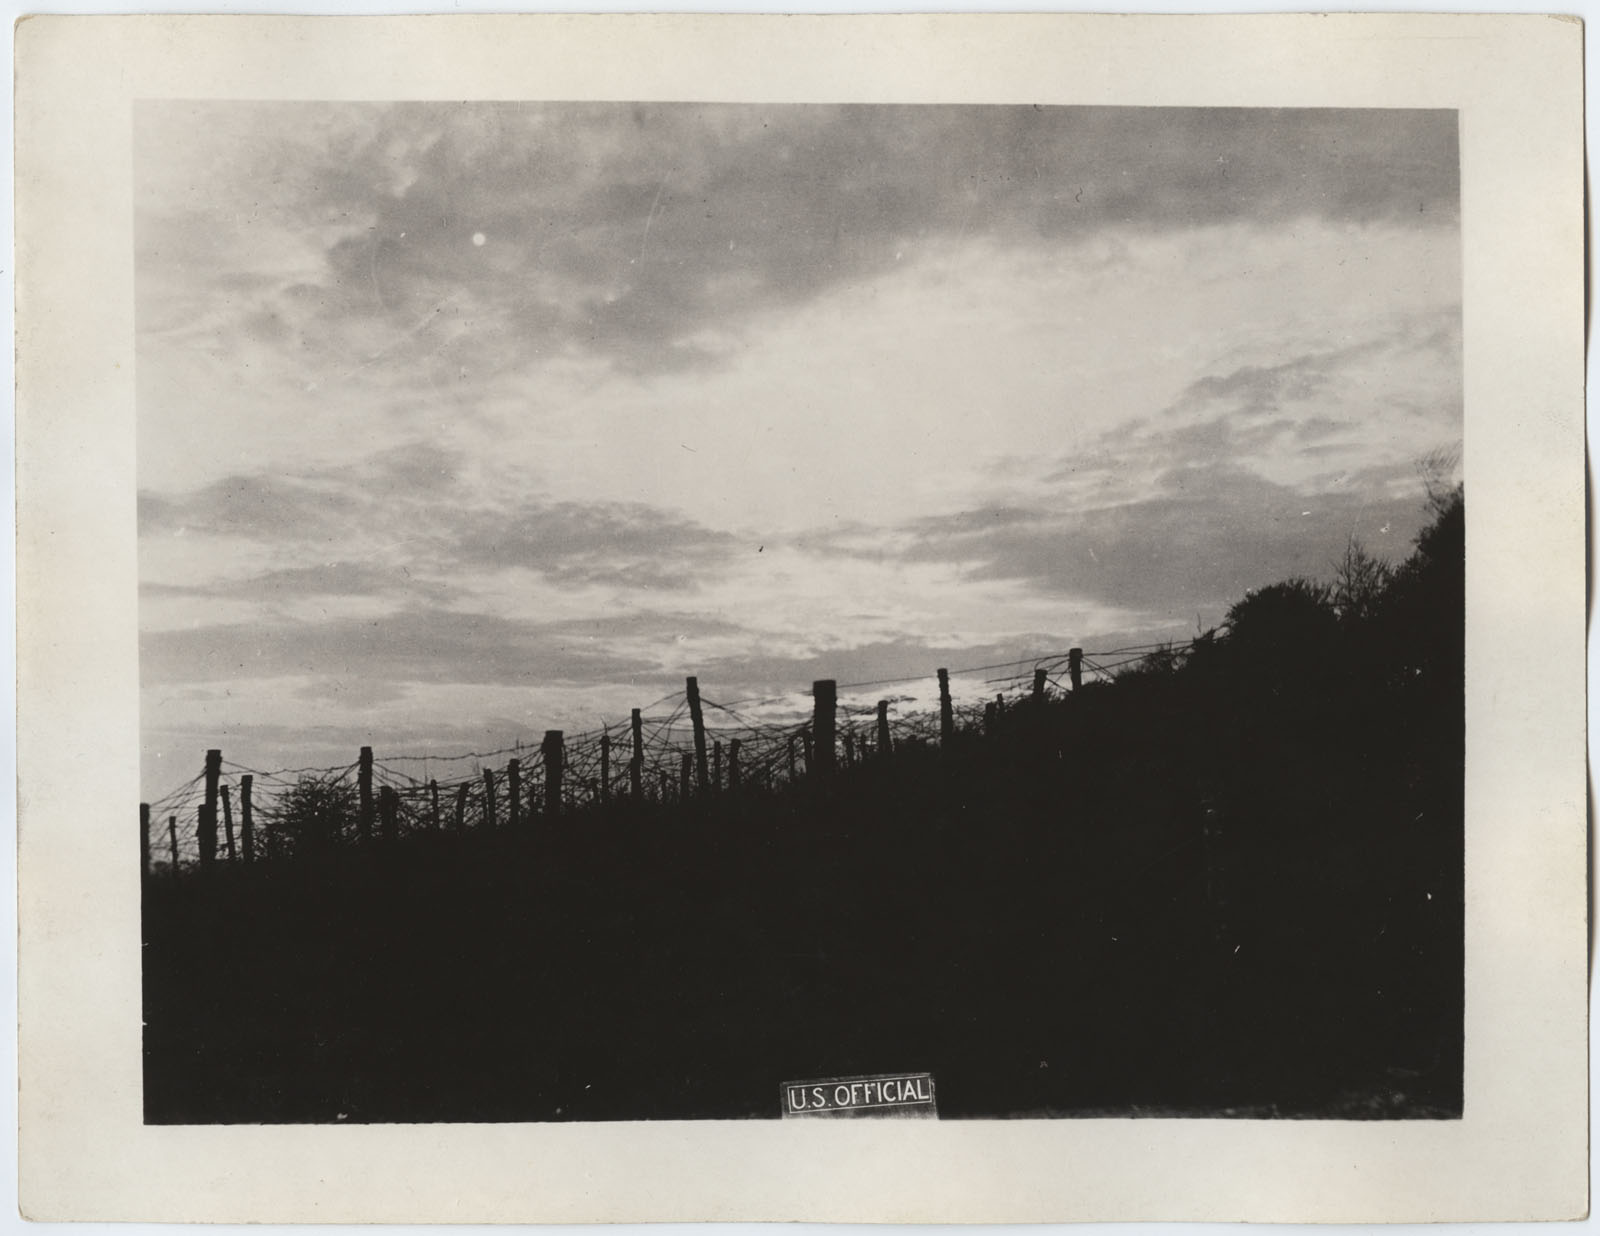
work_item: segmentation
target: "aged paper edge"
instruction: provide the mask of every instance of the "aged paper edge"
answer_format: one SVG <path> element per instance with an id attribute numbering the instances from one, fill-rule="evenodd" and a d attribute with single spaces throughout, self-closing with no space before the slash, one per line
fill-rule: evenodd
<path id="1" fill-rule="evenodd" d="M 1539 17 L 1381 15 L 1174 17 L 1038 16 L 826 17 L 32 18 L 17 28 L 19 1009 L 21 1203 L 29 1219 L 400 1222 L 734 1220 L 993 1222 L 1110 1219 L 1337 1221 L 1567 1218 L 1587 1210 L 1581 26 Z M 1382 1123 L 1124 1120 L 968 1123 L 793 1122 L 585 1125 L 148 1128 L 140 1123 L 137 841 L 115 804 L 138 800 L 130 101 L 148 97 L 822 100 L 1455 107 L 1462 117 L 1468 523 L 1467 1111 L 1461 1122 Z M 96 782 L 86 795 L 81 762 L 92 753 Z"/>

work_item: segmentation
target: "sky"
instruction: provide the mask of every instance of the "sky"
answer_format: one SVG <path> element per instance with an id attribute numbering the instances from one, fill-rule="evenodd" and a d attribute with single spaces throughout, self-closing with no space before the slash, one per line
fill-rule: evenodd
<path id="1" fill-rule="evenodd" d="M 208 747 L 255 769 L 350 764 L 358 746 L 458 753 L 618 722 L 696 674 L 708 698 L 784 697 L 799 708 L 814 678 L 866 681 L 1197 633 L 1249 590 L 1296 574 L 1327 578 L 1352 535 L 1381 557 L 1403 559 L 1424 518 L 1425 478 L 1459 459 L 1462 429 L 1459 180 L 1453 111 L 649 104 L 356 104 L 142 101 L 134 112 L 142 777 L 149 798 L 191 779 Z"/>

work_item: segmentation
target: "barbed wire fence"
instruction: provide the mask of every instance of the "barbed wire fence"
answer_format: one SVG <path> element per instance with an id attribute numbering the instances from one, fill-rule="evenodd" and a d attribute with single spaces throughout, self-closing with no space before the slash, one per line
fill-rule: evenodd
<path id="1" fill-rule="evenodd" d="M 931 749 L 998 731 L 1012 711 L 1031 702 L 1071 695 L 1087 683 L 1108 682 L 1145 666 L 1181 664 L 1206 637 L 1182 643 L 1167 641 L 1088 652 L 1080 648 L 926 675 L 845 683 L 822 679 L 813 684 L 809 717 L 797 704 L 801 693 L 718 701 L 701 694 L 696 677 L 687 678 L 684 689 L 633 711 L 628 722 L 579 732 L 547 731 L 537 744 L 521 741 L 486 752 L 377 755 L 367 746 L 351 764 L 261 770 L 230 761 L 213 748 L 196 776 L 140 808 L 143 871 L 148 875 L 207 870 L 220 865 L 280 861 L 312 848 L 390 844 L 408 836 L 524 829 L 539 817 L 590 816 L 614 810 L 690 810 L 725 795 L 781 794 L 810 779 L 828 779 L 907 749 Z M 864 695 L 882 687 L 910 687 L 938 680 L 939 707 L 908 707 L 917 697 Z M 953 694 L 951 680 L 967 680 L 960 703 Z"/>

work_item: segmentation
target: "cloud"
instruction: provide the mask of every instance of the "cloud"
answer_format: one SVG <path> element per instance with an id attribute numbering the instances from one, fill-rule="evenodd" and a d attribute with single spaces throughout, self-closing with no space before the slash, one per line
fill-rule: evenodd
<path id="1" fill-rule="evenodd" d="M 227 309 L 202 272 L 283 273 L 278 285 L 245 298 L 235 330 L 259 345 L 363 355 L 376 340 L 402 337 L 466 370 L 503 368 L 512 357 L 597 353 L 626 371 L 662 371 L 716 359 L 701 340 L 707 330 L 732 330 L 761 309 L 809 301 L 833 286 L 868 279 L 943 238 L 967 235 L 1026 245 L 1116 231 L 1202 227 L 1241 220 L 1266 224 L 1311 217 L 1361 224 L 1454 225 L 1459 194 L 1455 115 L 1452 111 L 656 104 L 407 104 L 395 106 L 245 103 L 140 104 L 140 280 L 177 264 L 210 313 L 196 314 L 170 282 L 151 278 L 142 324 L 204 323 Z M 194 150 L 229 144 L 197 183 Z"/>
<path id="2" fill-rule="evenodd" d="M 537 685 L 577 681 L 608 681 L 655 673 L 658 665 L 645 657 L 617 655 L 539 624 L 441 608 L 411 607 L 379 619 L 345 618 L 313 622 L 265 621 L 146 632 L 141 635 L 141 673 L 146 684 L 308 676 L 329 683 L 360 682 Z"/>

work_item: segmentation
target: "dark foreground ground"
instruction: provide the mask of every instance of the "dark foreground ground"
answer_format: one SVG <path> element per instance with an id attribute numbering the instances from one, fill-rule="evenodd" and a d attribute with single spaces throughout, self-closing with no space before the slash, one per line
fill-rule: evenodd
<path id="1" fill-rule="evenodd" d="M 783 1081 L 886 1071 L 931 1071 L 944 1118 L 1186 1113 L 1356 1118 L 1458 1117 L 1462 1092 L 1462 868 L 1460 735 L 1448 705 L 1375 712 L 1364 694 L 1316 682 L 1317 712 L 1276 680 L 1248 707 L 1197 672 L 1107 688 L 1008 716 L 1011 729 L 940 751 L 919 747 L 841 777 L 830 791 L 718 800 L 700 812 L 542 818 L 531 833 L 412 837 L 387 851 L 148 883 L 145 902 L 145 1103 L 148 1122 L 519 1121 L 776 1117 Z"/>

